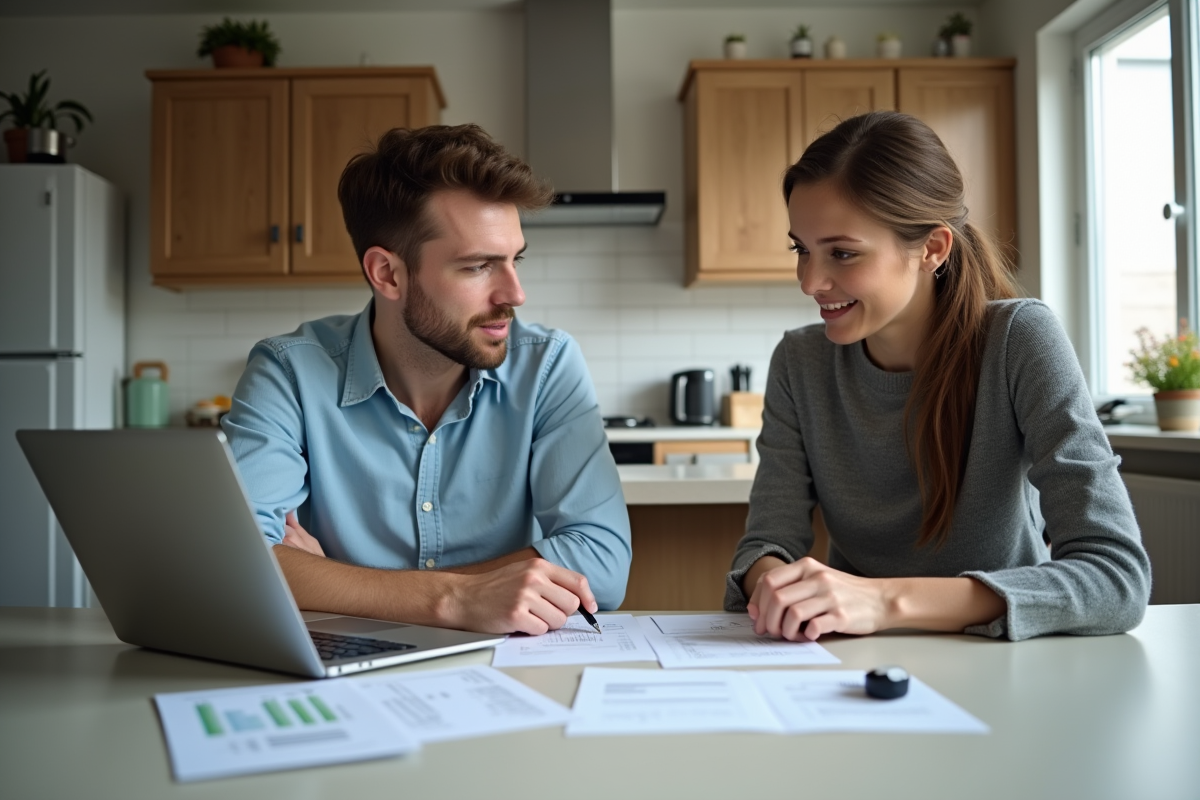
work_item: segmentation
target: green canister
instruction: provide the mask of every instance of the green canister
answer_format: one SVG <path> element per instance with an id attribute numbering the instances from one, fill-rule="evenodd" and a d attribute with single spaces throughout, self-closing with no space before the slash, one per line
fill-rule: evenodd
<path id="1" fill-rule="evenodd" d="M 158 428 L 167 426 L 169 415 L 168 368 L 164 362 L 156 361 L 134 363 L 132 371 L 134 376 L 126 383 L 126 426 L 133 428 Z M 149 370 L 157 370 L 159 374 L 143 376 L 143 372 Z"/>

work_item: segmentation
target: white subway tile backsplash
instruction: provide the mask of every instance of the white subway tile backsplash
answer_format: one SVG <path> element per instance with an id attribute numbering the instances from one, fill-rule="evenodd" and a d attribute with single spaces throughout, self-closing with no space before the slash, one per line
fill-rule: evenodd
<path id="1" fill-rule="evenodd" d="M 578 342 L 590 367 L 602 413 L 648 415 L 666 423 L 667 381 L 673 372 L 702 367 L 715 369 L 719 394 L 729 389 L 729 367 L 736 362 L 752 366 L 752 389 L 762 391 L 771 353 L 785 330 L 820 321 L 815 303 L 794 284 L 771 286 L 708 286 L 684 288 L 683 226 L 675 222 L 654 227 L 525 229 L 529 252 L 519 271 L 528 302 L 519 310 L 521 319 L 567 330 Z M 175 293 L 151 286 L 146 275 L 130 283 L 128 353 L 131 365 L 136 360 L 165 360 L 169 367 L 174 421 L 181 422 L 184 411 L 198 400 L 233 391 L 251 347 L 260 339 L 293 331 L 302 321 L 362 311 L 371 296 L 368 286 L 274 290 L 230 290 Z"/>

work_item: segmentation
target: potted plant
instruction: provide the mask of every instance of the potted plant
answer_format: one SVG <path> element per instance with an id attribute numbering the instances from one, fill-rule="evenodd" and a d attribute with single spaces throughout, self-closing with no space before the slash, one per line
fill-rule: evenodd
<path id="1" fill-rule="evenodd" d="M 970 57 L 971 43 L 971 35 L 974 23 L 961 12 L 956 12 L 949 17 L 939 31 L 939 37 L 949 43 L 951 54 L 956 57 Z"/>
<path id="2" fill-rule="evenodd" d="M 809 27 L 804 24 L 799 24 L 794 32 L 790 42 L 790 49 L 792 58 L 811 58 L 813 55 L 813 42 L 809 35 Z"/>
<path id="3" fill-rule="evenodd" d="M 274 65 L 281 50 L 280 44 L 271 32 L 266 21 L 252 21 L 245 23 L 225 17 L 220 24 L 205 27 L 201 33 L 201 42 L 196 54 L 201 57 L 211 55 L 216 68 L 249 68 Z"/>
<path id="4" fill-rule="evenodd" d="M 26 94 L 0 92 L 0 97 L 8 103 L 8 109 L 0 113 L 0 122 L 11 117 L 14 127 L 4 132 L 10 163 L 22 163 L 28 161 L 59 162 L 65 161 L 65 146 L 74 141 L 57 129 L 60 118 L 69 119 L 74 125 L 76 135 L 84 128 L 84 120 L 93 121 L 88 109 L 76 101 L 63 100 L 52 106 L 46 101 L 51 80 L 46 77 L 46 69 L 31 75 Z"/>
<path id="5" fill-rule="evenodd" d="M 726 59 L 742 59 L 746 57 L 746 37 L 742 34 L 729 34 L 724 41 L 724 54 Z"/>
<path id="6" fill-rule="evenodd" d="M 1133 360 L 1129 365 L 1134 381 L 1148 385 L 1155 390 L 1154 397 L 1160 430 L 1168 431 L 1200 431 L 1200 342 L 1195 332 L 1189 330 L 1185 320 L 1181 320 L 1178 335 L 1160 340 L 1144 328 L 1138 330 L 1139 347 L 1131 352 Z"/>
<path id="7" fill-rule="evenodd" d="M 892 32 L 885 31 L 877 34 L 877 53 L 880 58 L 900 58 L 902 47 L 902 43 L 898 35 Z"/>
<path id="8" fill-rule="evenodd" d="M 824 45 L 825 57 L 828 59 L 845 59 L 847 54 L 845 42 L 835 35 L 828 38 Z"/>

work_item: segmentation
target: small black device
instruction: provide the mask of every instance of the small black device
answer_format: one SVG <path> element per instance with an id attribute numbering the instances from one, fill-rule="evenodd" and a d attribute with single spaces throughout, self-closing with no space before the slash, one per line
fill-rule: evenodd
<path id="1" fill-rule="evenodd" d="M 670 418 L 676 425 L 713 425 L 716 421 L 715 392 L 715 378 L 713 369 L 696 369 L 673 374 L 670 383 Z"/>
<path id="2" fill-rule="evenodd" d="M 865 688 L 867 695 L 879 699 L 894 699 L 902 697 L 907 693 L 909 684 L 909 674 L 903 668 L 896 666 L 880 666 L 866 673 Z"/>

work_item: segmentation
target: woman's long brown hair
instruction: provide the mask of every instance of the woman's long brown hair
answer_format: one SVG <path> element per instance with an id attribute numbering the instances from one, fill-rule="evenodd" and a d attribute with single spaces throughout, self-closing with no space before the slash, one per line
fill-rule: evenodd
<path id="1" fill-rule="evenodd" d="M 961 173 L 938 136 L 919 119 L 895 112 L 873 112 L 847 119 L 812 143 L 784 176 L 783 192 L 786 203 L 795 185 L 831 181 L 848 202 L 894 232 L 900 244 L 909 251 L 921 247 L 936 228 L 946 226 L 954 233 L 951 252 L 936 282 L 935 312 L 927 338 L 918 354 L 913 386 L 905 408 L 906 438 L 922 498 L 923 514 L 917 545 L 943 544 L 950 531 L 968 457 L 986 328 L 987 302 L 1017 296 L 1009 264 L 990 237 L 969 222 Z"/>

